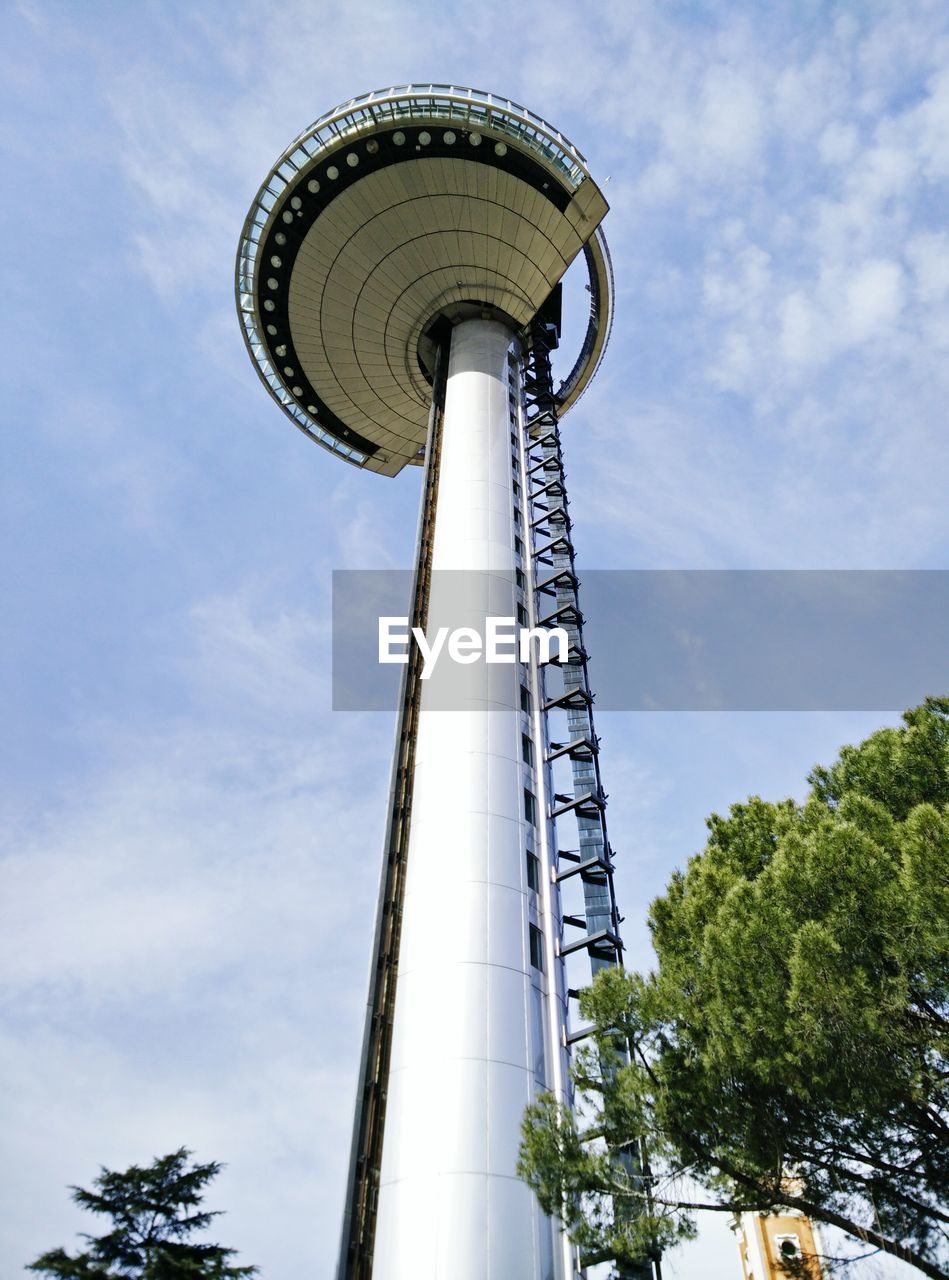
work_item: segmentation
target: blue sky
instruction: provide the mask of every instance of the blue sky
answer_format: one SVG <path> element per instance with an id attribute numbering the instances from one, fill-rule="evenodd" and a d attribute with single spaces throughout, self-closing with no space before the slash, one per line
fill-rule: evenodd
<path id="1" fill-rule="evenodd" d="M 392 733 L 387 716 L 330 713 L 328 604 L 331 569 L 406 567 L 414 531 L 418 475 L 364 476 L 305 442 L 266 398 L 244 352 L 231 298 L 236 237 L 258 183 L 287 142 L 323 110 L 363 90 L 409 81 L 457 82 L 509 94 L 557 124 L 605 179 L 618 297 L 612 346 L 596 382 L 564 425 L 581 565 L 626 568 L 946 568 L 949 380 L 949 13 L 943 3 L 483 3 L 64 3 L 18 0 L 0 15 L 5 244 L 2 697 L 2 1071 L 12 1115 L 3 1128 L 0 1278 L 89 1224 L 68 1202 L 65 1186 L 185 1144 L 227 1163 L 212 1201 L 228 1211 L 219 1234 L 270 1280 L 329 1280 L 336 1249 Z M 630 957 L 648 964 L 643 913 L 672 870 L 703 844 L 704 816 L 750 794 L 801 794 L 806 770 L 880 724 L 882 715 L 610 714 L 599 719 Z M 718 1223 L 665 1267 L 674 1280 L 735 1277 L 735 1248 Z"/>

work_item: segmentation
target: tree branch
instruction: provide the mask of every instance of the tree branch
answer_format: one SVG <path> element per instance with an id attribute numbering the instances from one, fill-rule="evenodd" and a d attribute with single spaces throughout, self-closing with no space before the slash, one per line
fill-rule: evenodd
<path id="1" fill-rule="evenodd" d="M 886 1196 L 895 1198 L 917 1210 L 926 1217 L 931 1217 L 942 1222 L 949 1223 L 949 1215 L 934 1206 L 918 1200 L 889 1183 L 882 1187 L 878 1180 L 863 1175 L 834 1161 L 821 1160 L 816 1154 L 801 1146 L 800 1153 L 811 1163 L 838 1175 L 843 1179 L 852 1179 L 867 1187 L 872 1191 L 885 1192 Z"/>
<path id="2" fill-rule="evenodd" d="M 866 1244 L 873 1244 L 883 1251 L 915 1267 L 933 1280 L 947 1280 L 949 1274 L 912 1249 L 823 1205 L 811 1201 L 806 1198 L 782 1192 L 773 1198 L 774 1202 L 800 1210 L 809 1217 L 838 1227 Z M 758 1182 L 724 1160 L 712 1158 L 718 1168 L 730 1178 L 739 1183 L 759 1192 L 763 1189 Z"/>

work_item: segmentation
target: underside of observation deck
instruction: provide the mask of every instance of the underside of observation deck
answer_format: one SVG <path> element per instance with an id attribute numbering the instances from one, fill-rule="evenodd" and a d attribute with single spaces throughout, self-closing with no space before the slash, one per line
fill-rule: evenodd
<path id="1" fill-rule="evenodd" d="M 569 142 L 524 109 L 487 95 L 430 86 L 428 94 L 379 93 L 340 108 L 293 143 L 264 184 L 246 221 L 238 259 L 238 295 L 246 339 L 261 378 L 298 427 L 353 464 L 391 476 L 422 459 L 431 400 L 431 371 L 419 357 L 432 323 L 442 316 L 449 324 L 475 313 L 503 318 L 515 332 L 525 331 L 572 261 L 583 252 L 590 276 L 591 318 L 581 355 L 560 391 L 561 409 L 573 402 L 594 372 L 607 338 L 611 286 L 608 253 L 599 228 L 608 204 Z"/>

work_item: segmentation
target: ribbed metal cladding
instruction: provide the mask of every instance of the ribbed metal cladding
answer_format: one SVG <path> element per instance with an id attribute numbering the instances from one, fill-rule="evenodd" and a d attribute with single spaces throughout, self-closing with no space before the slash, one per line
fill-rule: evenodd
<path id="1" fill-rule="evenodd" d="M 433 314 L 474 297 L 506 314 L 518 328 L 527 323 L 583 246 L 583 236 L 554 204 L 518 177 L 473 160 L 426 156 L 387 166 L 346 189 L 313 224 L 297 256 L 290 284 L 290 318 L 298 363 L 326 405 L 392 456 L 414 457 L 421 445 L 431 391 L 414 356 L 423 327 Z"/>

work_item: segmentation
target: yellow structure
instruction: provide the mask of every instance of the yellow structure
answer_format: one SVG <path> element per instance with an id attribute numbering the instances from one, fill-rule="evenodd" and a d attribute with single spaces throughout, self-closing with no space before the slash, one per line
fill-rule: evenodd
<path id="1" fill-rule="evenodd" d="M 823 1280 L 824 1271 L 818 1255 L 823 1252 L 814 1227 L 806 1216 L 793 1210 L 766 1215 L 748 1213 L 740 1215 L 734 1226 L 739 1238 L 743 1280 L 788 1280 L 789 1275 L 800 1275 L 796 1268 L 792 1271 L 787 1264 L 803 1261 L 808 1280 Z"/>

